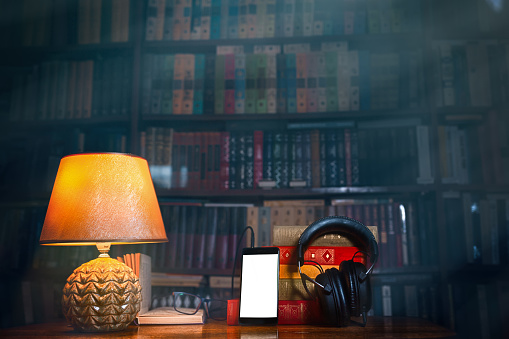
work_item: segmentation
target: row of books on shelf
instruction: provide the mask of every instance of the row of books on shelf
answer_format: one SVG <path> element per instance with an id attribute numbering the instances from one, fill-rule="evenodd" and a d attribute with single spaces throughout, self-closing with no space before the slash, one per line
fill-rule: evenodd
<path id="1" fill-rule="evenodd" d="M 149 41 L 160 40 L 204 40 L 314 36 L 391 33 L 414 32 L 420 29 L 420 5 L 418 1 L 369 0 L 234 0 L 152 0 L 147 3 L 145 40 Z"/>
<path id="2" fill-rule="evenodd" d="M 221 132 L 177 132 L 170 128 L 152 127 L 141 133 L 141 156 L 148 160 L 155 186 L 164 189 L 191 190 L 203 189 L 212 190 L 234 190 L 238 189 L 336 187 L 371 185 L 410 185 L 418 183 L 424 184 L 433 182 L 430 170 L 429 151 L 429 141 L 427 141 L 427 126 L 416 126 L 372 129 L 352 128 L 336 128 L 308 130 L 269 131 L 265 130 Z"/>
<path id="3" fill-rule="evenodd" d="M 71 1 L 63 0 L 25 0 L 6 5 L 13 11 L 14 17 L 20 18 L 21 38 L 20 40 L 23 46 L 63 46 L 73 44 L 97 44 L 102 43 L 125 42 L 129 40 L 131 0 L 75 0 Z M 15 32 L 13 26 L 10 31 Z"/>
<path id="4" fill-rule="evenodd" d="M 489 265 L 493 266 L 506 265 L 509 260 L 509 248 L 508 244 L 509 228 L 509 197 L 505 194 L 491 194 L 483 195 L 467 192 L 459 192 L 451 191 L 443 194 L 447 235 L 448 263 L 449 267 L 454 270 L 459 270 L 470 265 Z M 464 227 L 456 227 L 460 224 Z"/>
<path id="5" fill-rule="evenodd" d="M 281 263 L 288 266 L 284 278 L 294 278 L 297 271 L 295 249 L 299 236 L 309 224 L 324 216 L 333 215 L 342 215 L 354 218 L 368 225 L 378 241 L 381 253 L 377 269 L 421 265 L 432 265 L 436 258 L 435 254 L 429 252 L 433 234 L 429 221 L 432 217 L 427 206 L 413 202 L 396 203 L 390 200 L 334 200 L 332 206 L 326 206 L 322 200 L 297 200 L 283 201 L 265 201 L 265 206 L 255 206 L 248 204 L 222 204 L 191 202 L 161 202 L 161 209 L 169 242 L 157 244 L 123 245 L 113 246 L 110 255 L 116 258 L 127 252 L 142 252 L 153 258 L 152 264 L 156 271 L 172 269 L 210 269 L 223 270 L 233 268 L 239 240 L 247 226 L 252 226 L 255 246 L 279 246 L 281 250 Z M 10 269 L 76 267 L 85 261 L 97 257 L 98 253 L 94 246 L 63 247 L 39 246 L 38 239 L 44 219 L 46 206 L 9 207 L 3 206 L 1 222 L 4 230 L 1 236 L 2 254 L 13 259 L 3 263 Z M 312 243 L 306 254 L 325 267 L 336 265 L 353 257 L 359 245 L 339 234 L 328 234 Z M 240 246 L 250 244 L 251 235 L 248 231 Z M 361 255 L 358 260 L 366 260 Z M 240 256 L 236 265 L 240 264 Z"/>
<path id="6" fill-rule="evenodd" d="M 62 60 L 46 61 L 32 67 L 32 71 L 25 74 L 16 74 L 13 78 L 11 93 L 9 116 L 11 121 L 29 121 L 75 119 L 85 119 L 96 117 L 128 116 L 131 109 L 132 62 L 130 58 L 120 57 L 106 57 L 93 60 Z"/>
<path id="7" fill-rule="evenodd" d="M 470 183 L 477 184 L 509 184 L 509 177 L 507 173 L 509 169 L 509 136 L 508 132 L 509 124 L 504 112 L 499 112 L 491 110 L 475 118 L 479 118 L 479 122 L 456 125 L 439 125 L 437 130 L 438 142 L 438 153 L 440 161 L 440 171 L 442 183 L 449 184 L 453 183 L 460 184 L 466 184 Z"/>
<path id="8" fill-rule="evenodd" d="M 505 104 L 509 103 L 509 43 L 495 40 L 489 41 L 440 41 L 435 43 L 432 48 L 435 60 L 434 75 L 435 83 L 436 103 L 438 107 L 447 107 L 451 106 L 462 107 L 469 106 L 478 107 Z"/>
<path id="9" fill-rule="evenodd" d="M 311 50 L 310 44 L 269 45 L 256 45 L 252 52 L 244 53 L 244 46 L 218 46 L 216 55 L 210 54 L 145 54 L 141 79 L 141 114 L 214 114 L 305 113 L 410 108 L 422 107 L 424 99 L 422 56 L 421 51 L 409 51 L 386 53 L 363 50 L 349 50 L 346 42 L 322 43 L 319 51 Z"/>

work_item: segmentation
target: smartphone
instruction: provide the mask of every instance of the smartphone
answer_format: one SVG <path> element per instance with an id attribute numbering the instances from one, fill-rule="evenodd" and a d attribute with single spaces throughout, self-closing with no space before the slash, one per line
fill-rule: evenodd
<path id="1" fill-rule="evenodd" d="M 241 284 L 240 289 L 240 305 L 239 324 L 244 325 L 277 325 L 278 317 L 279 263 L 279 247 L 259 247 L 257 248 L 244 248 L 242 252 Z"/>

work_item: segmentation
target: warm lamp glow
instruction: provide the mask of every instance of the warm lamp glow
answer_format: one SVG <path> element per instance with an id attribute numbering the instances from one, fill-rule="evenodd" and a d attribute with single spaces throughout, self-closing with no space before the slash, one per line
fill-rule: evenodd
<path id="1" fill-rule="evenodd" d="M 158 202 L 150 175 L 149 168 L 146 159 L 126 154 L 104 153 L 95 153 L 66 156 L 61 160 L 49 204 L 40 240 L 40 244 L 53 245 L 94 245 L 98 242 L 108 242 L 114 244 L 141 242 L 162 242 L 167 240 Z"/>
<path id="2" fill-rule="evenodd" d="M 141 288 L 138 278 L 128 266 L 109 257 L 107 253 L 111 244 L 157 242 L 167 241 L 165 230 L 147 161 L 142 158 L 126 154 L 105 153 L 71 155 L 61 160 L 49 204 L 39 243 L 46 245 L 96 245 L 101 253 L 100 257 L 78 267 L 69 277 L 63 290 L 62 307 L 67 321 L 77 330 L 86 332 L 119 331 L 125 329 L 133 320 L 140 308 Z"/>

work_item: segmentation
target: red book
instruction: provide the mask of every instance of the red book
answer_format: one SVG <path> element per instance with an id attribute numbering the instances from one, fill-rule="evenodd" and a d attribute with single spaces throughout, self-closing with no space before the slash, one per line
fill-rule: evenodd
<path id="1" fill-rule="evenodd" d="M 278 324 L 281 325 L 315 324 L 319 324 L 320 314 L 320 309 L 318 303 L 313 300 L 278 300 Z M 228 301 L 227 316 L 227 325 L 239 325 L 239 313 L 240 299 L 233 299 Z"/>
<path id="2" fill-rule="evenodd" d="M 228 190 L 229 188 L 229 145 L 230 133 L 225 131 L 221 132 L 220 139 L 221 156 L 220 157 L 220 190 Z"/>
<path id="3" fill-rule="evenodd" d="M 313 300 L 280 300 L 278 303 L 278 324 L 283 325 L 311 324 L 315 324 L 319 323 L 320 316 L 320 310 L 319 306 L 317 302 Z"/>
<path id="4" fill-rule="evenodd" d="M 220 188 L 221 161 L 221 132 L 212 132 L 213 138 L 212 142 L 213 148 L 213 168 L 211 189 L 216 190 Z"/>
<path id="5" fill-rule="evenodd" d="M 235 114 L 235 84 L 234 86 L 235 78 L 235 54 L 226 54 L 225 57 L 225 75 L 224 73 L 225 81 L 225 90 L 224 109 L 226 114 Z"/>
<path id="6" fill-rule="evenodd" d="M 213 138 L 214 132 L 205 132 L 204 135 L 202 147 L 202 155 L 201 159 L 202 163 L 201 168 L 201 180 L 202 184 L 201 189 L 211 190 L 213 187 L 213 170 L 214 148 L 214 142 Z"/>
<path id="7" fill-rule="evenodd" d="M 304 260 L 313 261 L 321 265 L 338 265 L 343 261 L 352 259 L 353 255 L 360 250 L 358 247 L 341 247 L 309 246 L 304 253 Z M 297 246 L 278 246 L 280 250 L 280 265 L 297 265 Z M 365 264 L 365 254 L 359 254 L 355 257 L 355 261 Z"/>
<path id="8" fill-rule="evenodd" d="M 253 170 L 253 174 L 254 178 L 253 183 L 253 188 L 256 189 L 258 188 L 259 181 L 263 179 L 263 131 L 258 130 L 254 131 L 254 135 L 253 140 L 254 140 L 253 151 L 254 155 Z"/>

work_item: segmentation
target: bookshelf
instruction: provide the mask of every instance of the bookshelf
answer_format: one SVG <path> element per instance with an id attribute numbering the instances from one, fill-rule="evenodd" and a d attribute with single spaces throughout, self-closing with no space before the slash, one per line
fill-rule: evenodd
<path id="1" fill-rule="evenodd" d="M 400 203 L 411 217 L 417 232 L 405 251 L 419 251 L 424 262 L 405 263 L 393 262 L 374 271 L 374 314 L 417 315 L 466 333 L 457 318 L 467 307 L 457 300 L 465 290 L 475 291 L 476 296 L 486 295 L 487 285 L 501 292 L 507 281 L 507 236 L 508 186 L 503 170 L 507 170 L 509 71 L 507 29 L 494 13 L 491 27 L 485 19 L 488 13 L 482 1 L 470 0 L 462 13 L 455 13 L 456 0 L 446 5 L 436 1 L 331 1 L 344 16 L 337 24 L 323 8 L 329 0 L 231 1 L 231 14 L 215 0 L 173 2 L 157 0 L 99 0 L 55 1 L 53 7 L 40 10 L 52 12 L 50 25 L 27 9 L 33 0 L 12 4 L 4 0 L 6 11 L 2 20 L 0 73 L 12 81 L 0 84 L 1 148 L 6 156 L 1 168 L 0 197 L 4 226 L 14 222 L 17 229 L 2 233 L 2 244 L 27 241 L 24 229 L 30 229 L 30 253 L 22 257 L 15 246 L 1 246 L 5 252 L 20 256 L 20 264 L 8 269 L 15 277 L 12 281 L 36 281 L 42 273 L 45 283 L 72 270 L 73 264 L 39 260 L 40 269 L 30 261 L 42 252 L 50 258 L 62 258 L 62 252 L 83 263 L 94 252 L 44 251 L 36 243 L 59 157 L 70 153 L 96 151 L 124 151 L 145 156 L 153 168 L 181 160 L 168 158 L 166 163 L 157 163 L 156 147 L 198 147 L 199 169 L 188 172 L 188 184 L 200 177 L 200 184 L 177 187 L 163 175 L 164 185 L 158 185 L 158 172 L 153 172 L 160 203 L 241 203 L 263 208 L 265 201 L 323 199 L 324 209 L 314 216 L 327 215 L 336 201 L 350 199 L 360 204 Z M 222 150 L 220 142 L 207 139 L 210 135 L 233 134 L 254 146 L 255 131 L 289 140 L 284 147 L 319 151 L 320 141 L 295 142 L 296 138 L 324 137 L 325 152 L 335 152 L 331 145 L 346 131 L 357 137 L 359 182 L 317 181 L 311 175 L 332 178 L 338 173 L 308 169 L 307 178 L 289 176 L 274 188 L 260 189 L 250 182 L 245 189 L 221 189 L 216 181 L 210 185 L 207 166 L 217 160 L 210 155 L 208 146 Z M 288 170 L 318 161 L 318 167 L 349 170 L 337 154 L 331 158 L 319 152 L 318 157 L 297 159 L 291 152 L 282 166 Z M 313 67 L 297 79 L 288 75 L 298 56 L 306 62 L 328 56 L 334 59 L 333 76 Z M 171 91 L 171 100 L 193 93 L 191 114 L 182 114 L 173 106 L 152 108 L 154 95 L 162 106 L 161 90 Z M 248 113 L 249 91 L 256 91 L 262 101 L 274 93 L 275 113 Z M 155 265 L 160 271 L 228 276 L 232 268 L 187 268 Z M 310 101 L 330 100 L 329 90 L 346 85 L 346 106 L 310 106 Z M 217 72 L 229 65 L 219 60 L 242 55 L 244 79 Z M 239 110 L 225 115 L 226 96 L 214 97 L 219 90 L 233 94 L 245 95 Z M 276 96 L 291 90 L 309 96 L 301 113 L 289 113 L 292 96 Z M 503 310 L 476 300 L 481 311 L 472 312 L 471 321 L 488 315 L 502 320 Z M 344 56 L 353 55 L 354 74 L 336 74 Z M 176 60 L 195 59 L 188 71 L 193 76 L 176 75 Z M 181 5 L 188 8 L 187 26 L 179 26 L 175 16 Z M 269 76 L 266 69 L 254 68 L 247 60 L 273 63 L 273 73 Z M 459 284 L 464 276 L 486 276 L 466 287 Z M 489 82 L 489 86 L 474 88 L 468 77 Z M 266 31 L 256 31 L 256 18 L 267 20 Z M 277 46 L 279 53 L 259 53 L 261 46 Z M 502 332 L 498 326 L 487 326 L 481 334 Z M 162 132 L 162 137 L 172 131 L 174 138 L 156 141 L 155 134 Z M 244 49 L 242 53 L 223 52 L 226 45 Z M 143 249 L 157 255 L 165 247 L 149 246 Z M 1 326 L 22 322 L 26 317 L 21 314 Z M 192 30 L 178 37 L 172 33 L 187 27 Z M 470 74 L 472 65 L 478 66 L 482 76 Z M 482 149 L 494 149 L 488 158 L 482 158 Z M 254 175 L 254 159 L 251 170 L 241 167 L 244 174 Z M 468 210 L 468 206 L 480 207 L 479 215 Z M 467 147 L 468 157 L 460 158 L 462 147 Z M 68 27 L 67 34 L 57 33 L 61 25 Z M 481 24 L 474 6 L 482 8 Z M 47 28 L 37 35 L 34 25 Z M 317 24 L 305 31 L 304 22 Z M 491 233 L 480 230 L 492 223 Z M 422 309 L 410 308 L 413 299 Z M 304 11 L 302 6 L 314 6 L 312 11 Z M 243 145 L 238 152 L 253 151 Z M 268 150 L 262 150 L 262 159 L 266 160 Z M 246 181 L 232 183 L 243 188 Z M 468 51 L 479 59 L 468 59 Z M 296 45 L 309 49 L 294 51 Z M 101 15 L 99 32 L 96 16 Z M 213 89 L 212 98 L 204 92 Z M 278 107 L 278 98 L 286 105 Z M 261 179 L 274 179 L 261 174 Z"/>

